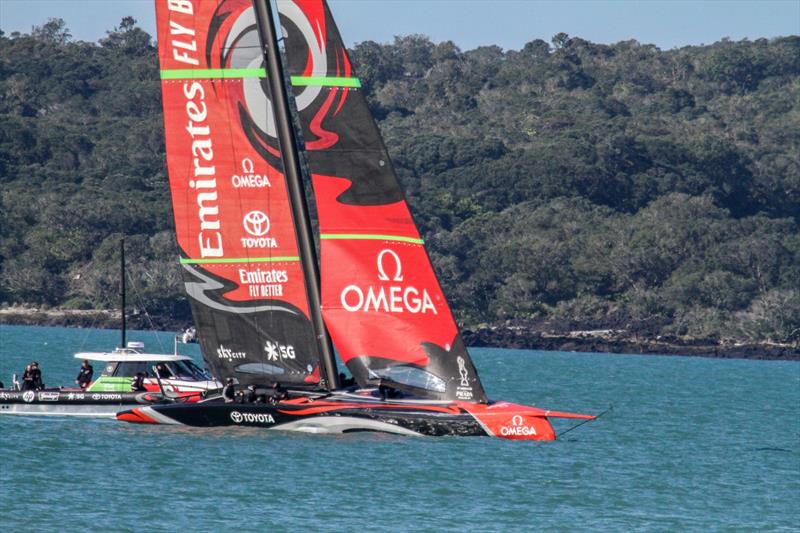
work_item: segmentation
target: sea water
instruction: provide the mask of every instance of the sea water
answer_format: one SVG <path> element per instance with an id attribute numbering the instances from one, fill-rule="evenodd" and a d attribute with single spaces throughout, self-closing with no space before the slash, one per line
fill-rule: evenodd
<path id="1" fill-rule="evenodd" d="M 695 530 L 798 531 L 800 522 L 800 363 L 660 356 L 614 355 L 474 348 L 474 359 L 490 397 L 565 411 L 600 413 L 613 405 L 612 412 L 549 443 L 513 442 L 488 438 L 414 438 L 381 434 L 311 435 L 246 428 L 212 429 L 133 425 L 109 420 L 0 416 L 0 531 L 212 531 L 250 530 L 411 531 L 641 530 L 674 531 Z M 118 343 L 118 331 L 0 326 L 0 378 L 7 383 L 33 359 L 39 361 L 47 385 L 72 384 L 79 366 L 72 352 L 110 349 Z M 131 331 L 129 339 L 144 341 L 148 350 L 172 352 L 172 335 Z M 576 421 L 556 421 L 556 431 L 567 431 Z M 188 350 L 199 359 L 196 345 Z"/>

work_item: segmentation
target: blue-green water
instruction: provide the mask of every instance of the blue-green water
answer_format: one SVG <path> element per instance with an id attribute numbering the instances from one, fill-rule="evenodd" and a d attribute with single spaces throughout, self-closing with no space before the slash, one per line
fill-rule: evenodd
<path id="1" fill-rule="evenodd" d="M 683 530 L 798 531 L 800 520 L 800 363 L 648 356 L 606 355 L 488 349 L 472 351 L 485 386 L 491 397 L 568 411 L 599 412 L 614 404 L 613 412 L 551 443 L 511 442 L 486 438 L 410 438 L 373 434 L 318 436 L 250 429 L 206 430 L 125 424 L 111 421 L 0 416 L 0 530 L 136 531 L 197 530 L 356 530 L 477 531 L 564 530 Z M 73 351 L 110 349 L 119 341 L 113 331 L 0 326 L 0 378 L 5 382 L 34 358 L 42 365 L 47 385 L 71 384 L 78 367 Z M 130 338 L 145 341 L 148 349 L 172 351 L 170 335 L 133 332 Z"/>

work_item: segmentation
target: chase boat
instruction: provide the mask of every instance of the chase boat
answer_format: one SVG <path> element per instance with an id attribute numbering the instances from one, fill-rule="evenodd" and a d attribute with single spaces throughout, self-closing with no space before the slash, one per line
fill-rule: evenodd
<path id="1" fill-rule="evenodd" d="M 93 361 L 103 364 L 101 375 L 84 389 L 73 387 L 49 388 L 21 391 L 15 378 L 11 389 L 0 390 L 0 414 L 100 417 L 114 418 L 117 412 L 135 407 L 160 403 L 197 402 L 208 394 L 218 392 L 223 385 L 193 362 L 190 357 L 178 354 L 157 354 L 144 352 L 144 344 L 140 342 L 128 342 L 126 348 L 118 348 L 110 352 L 82 352 L 74 354 L 76 359 Z M 144 374 L 143 386 L 144 390 L 132 391 L 133 380 L 139 372 Z"/>

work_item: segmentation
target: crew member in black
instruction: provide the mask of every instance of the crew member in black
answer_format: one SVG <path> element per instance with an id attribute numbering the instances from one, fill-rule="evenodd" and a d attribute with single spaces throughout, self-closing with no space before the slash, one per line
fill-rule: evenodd
<path id="1" fill-rule="evenodd" d="M 92 379 L 93 373 L 93 367 L 90 365 L 88 360 L 83 360 L 81 367 L 75 381 L 81 389 L 86 389 L 90 383 Z"/>
<path id="2" fill-rule="evenodd" d="M 233 378 L 229 378 L 226 380 L 226 384 L 223 389 L 222 395 L 226 403 L 231 403 L 235 401 L 236 394 L 234 382 Z"/>
<path id="3" fill-rule="evenodd" d="M 24 391 L 31 390 L 35 390 L 33 379 L 32 364 L 28 364 L 23 373 L 22 379 L 23 379 L 21 390 Z"/>
<path id="4" fill-rule="evenodd" d="M 157 376 L 161 379 L 167 379 L 172 377 L 172 374 L 166 366 L 162 363 L 158 363 L 156 366 Z"/>
<path id="5" fill-rule="evenodd" d="M 273 382 L 272 389 L 270 397 L 270 403 L 277 404 L 284 400 L 288 398 L 288 394 L 285 388 L 284 388 L 277 382 Z"/>
<path id="6" fill-rule="evenodd" d="M 355 385 L 355 380 L 356 379 L 352 378 L 347 379 L 345 373 L 341 372 L 339 374 L 339 380 L 341 388 L 347 388 Z"/>
<path id="7" fill-rule="evenodd" d="M 34 361 L 31 365 L 31 373 L 33 384 L 34 390 L 40 390 L 44 388 L 44 384 L 42 378 L 42 374 L 38 364 L 39 363 Z"/>
<path id="8" fill-rule="evenodd" d="M 145 392 L 146 390 L 144 383 L 144 379 L 146 378 L 146 374 L 143 371 L 137 372 L 131 384 L 132 392 Z"/>
<path id="9" fill-rule="evenodd" d="M 256 399 L 256 389 L 255 385 L 252 385 L 252 384 L 247 387 L 245 399 L 247 403 L 254 403 Z"/>
<path id="10" fill-rule="evenodd" d="M 401 397 L 401 393 L 396 389 L 390 386 L 379 384 L 379 392 L 381 399 L 385 401 L 388 398 L 392 399 Z"/>

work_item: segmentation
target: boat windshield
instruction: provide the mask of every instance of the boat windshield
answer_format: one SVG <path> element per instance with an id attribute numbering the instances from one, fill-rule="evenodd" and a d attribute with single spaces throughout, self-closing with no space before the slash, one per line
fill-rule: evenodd
<path id="1" fill-rule="evenodd" d="M 205 381 L 213 379 L 210 375 L 193 362 L 188 360 L 184 360 L 182 361 L 175 361 L 161 364 L 166 366 L 171 376 L 176 379 Z"/>
<path id="2" fill-rule="evenodd" d="M 446 391 L 446 384 L 444 380 L 437 376 L 425 370 L 416 367 L 398 365 L 370 371 L 370 377 L 381 379 L 407 385 L 411 387 L 442 393 Z"/>

